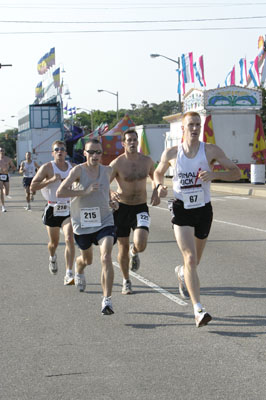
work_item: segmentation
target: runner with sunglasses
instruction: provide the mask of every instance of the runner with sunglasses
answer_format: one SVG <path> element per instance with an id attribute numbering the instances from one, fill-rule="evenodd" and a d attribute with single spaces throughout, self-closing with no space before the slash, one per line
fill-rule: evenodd
<path id="1" fill-rule="evenodd" d="M 65 254 L 66 274 L 64 278 L 64 285 L 74 285 L 74 277 L 72 271 L 75 253 L 75 248 L 74 244 L 73 231 L 70 216 L 70 199 L 57 197 L 56 192 L 61 183 L 68 175 L 74 165 L 66 160 L 67 153 L 65 143 L 62 141 L 55 141 L 52 145 L 52 155 L 54 160 L 45 164 L 40 167 L 32 181 L 30 188 L 31 192 L 41 190 L 43 197 L 48 201 L 42 217 L 43 222 L 46 226 L 49 239 L 48 247 L 49 255 L 49 272 L 54 275 L 58 273 L 58 269 L 56 251 L 59 243 L 60 235 L 60 228 L 62 228 L 65 240 Z"/>
<path id="2" fill-rule="evenodd" d="M 111 252 L 115 241 L 115 229 L 112 209 L 116 209 L 119 204 L 115 201 L 110 201 L 110 176 L 112 171 L 111 167 L 101 165 L 102 145 L 97 139 L 91 139 L 85 143 L 84 155 L 86 158 L 86 162 L 78 165 L 71 171 L 69 175 L 61 184 L 57 192 L 58 197 L 73 198 L 71 202 L 71 216 L 73 227 L 75 241 L 80 249 L 81 255 L 76 258 L 75 269 L 75 285 L 80 292 L 84 292 L 86 287 L 86 283 L 84 271 L 87 266 L 92 264 L 93 256 L 93 245 L 99 245 L 102 265 L 101 282 L 103 294 L 102 307 L 102 315 L 109 315 L 114 313 L 111 298 L 114 275 Z"/>

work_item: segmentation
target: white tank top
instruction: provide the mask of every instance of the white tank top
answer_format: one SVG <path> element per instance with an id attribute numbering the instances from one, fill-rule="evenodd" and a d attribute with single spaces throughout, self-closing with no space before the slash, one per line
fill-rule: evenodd
<path id="1" fill-rule="evenodd" d="M 184 153 L 182 144 L 178 147 L 176 163 L 174 170 L 173 183 L 173 190 L 175 198 L 184 201 L 184 193 L 188 192 L 192 193 L 195 191 L 203 189 L 204 196 L 203 200 L 205 204 L 210 202 L 210 182 L 204 182 L 198 178 L 199 171 L 211 171 L 206 157 L 205 148 L 205 143 L 200 141 L 200 145 L 197 153 L 194 158 L 188 158 Z"/>
<path id="2" fill-rule="evenodd" d="M 30 178 L 34 177 L 35 173 L 35 164 L 33 160 L 29 163 L 25 160 L 24 163 L 24 169 L 23 176 L 29 178 Z"/>
<path id="3" fill-rule="evenodd" d="M 69 173 L 72 168 L 72 165 L 67 161 L 65 162 L 69 165 L 66 171 L 63 171 L 59 169 L 54 161 L 51 161 L 52 166 L 53 168 L 54 174 L 59 174 L 61 177 L 61 181 L 57 181 L 48 185 L 42 189 L 41 188 L 41 192 L 43 196 L 47 201 L 51 203 L 50 205 L 52 206 L 58 202 L 63 203 L 70 202 L 70 198 L 62 198 L 56 197 L 56 192 L 62 181 L 67 177 Z"/>

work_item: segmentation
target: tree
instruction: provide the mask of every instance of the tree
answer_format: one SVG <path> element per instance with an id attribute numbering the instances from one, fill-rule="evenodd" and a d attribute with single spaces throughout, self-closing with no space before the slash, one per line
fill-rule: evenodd
<path id="1" fill-rule="evenodd" d="M 0 147 L 3 147 L 5 150 L 5 154 L 9 157 L 13 159 L 15 159 L 16 155 L 16 142 L 18 130 L 15 127 L 14 129 L 10 129 L 3 131 L 5 132 L 0 133 Z"/>

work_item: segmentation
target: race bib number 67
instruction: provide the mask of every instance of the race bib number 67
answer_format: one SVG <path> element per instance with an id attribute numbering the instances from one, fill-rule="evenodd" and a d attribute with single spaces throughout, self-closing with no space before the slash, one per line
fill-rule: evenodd
<path id="1" fill-rule="evenodd" d="M 137 227 L 144 227 L 149 228 L 150 224 L 150 217 L 148 213 L 146 212 L 142 212 L 137 214 Z"/>
<path id="2" fill-rule="evenodd" d="M 196 188 L 194 189 L 186 190 L 182 191 L 184 206 L 185 209 L 199 208 L 205 205 L 204 193 L 202 188 Z"/>

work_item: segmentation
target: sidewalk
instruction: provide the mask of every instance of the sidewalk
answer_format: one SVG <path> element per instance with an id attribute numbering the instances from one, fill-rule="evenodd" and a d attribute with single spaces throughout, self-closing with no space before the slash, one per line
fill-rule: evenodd
<path id="1" fill-rule="evenodd" d="M 260 197 L 265 197 L 266 199 L 266 185 L 260 184 L 243 183 L 221 182 L 214 182 L 216 183 L 211 183 L 211 191 L 231 194 L 247 196 Z M 172 183 L 172 182 L 171 178 L 165 178 L 165 181 L 166 185 L 170 187 Z"/>

